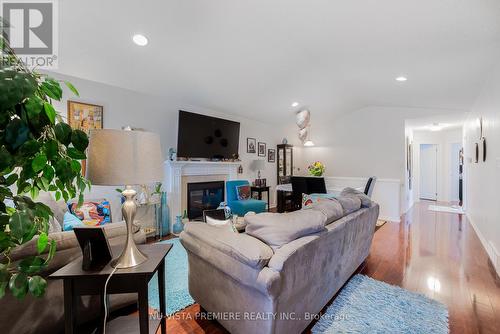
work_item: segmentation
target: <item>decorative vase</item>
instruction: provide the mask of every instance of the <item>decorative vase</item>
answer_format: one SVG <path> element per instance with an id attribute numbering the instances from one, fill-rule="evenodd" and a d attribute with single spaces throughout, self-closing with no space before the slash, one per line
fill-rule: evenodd
<path id="1" fill-rule="evenodd" d="M 161 196 L 161 211 L 162 223 L 161 221 L 162 227 L 162 235 L 168 235 L 170 232 L 170 216 L 168 204 L 167 199 L 167 193 L 162 191 Z"/>
<path id="2" fill-rule="evenodd" d="M 177 215 L 176 217 L 176 221 L 173 226 L 173 231 L 172 231 L 174 235 L 178 236 L 183 230 L 182 216 L 181 215 Z"/>

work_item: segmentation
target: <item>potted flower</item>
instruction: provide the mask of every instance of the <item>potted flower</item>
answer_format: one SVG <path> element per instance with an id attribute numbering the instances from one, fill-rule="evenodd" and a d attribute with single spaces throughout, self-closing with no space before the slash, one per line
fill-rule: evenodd
<path id="1" fill-rule="evenodd" d="M 310 175 L 315 176 L 321 176 L 324 174 L 325 168 L 324 164 L 319 161 L 317 161 L 312 164 L 308 166 L 308 170 Z"/>

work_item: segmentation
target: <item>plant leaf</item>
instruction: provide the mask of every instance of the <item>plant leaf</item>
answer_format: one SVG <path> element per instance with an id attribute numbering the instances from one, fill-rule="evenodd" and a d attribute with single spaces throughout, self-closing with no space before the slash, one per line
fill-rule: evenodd
<path id="1" fill-rule="evenodd" d="M 26 258 L 25 258 L 19 262 L 18 267 L 19 271 L 20 271 L 27 274 L 31 274 L 36 273 L 43 269 L 46 265 L 46 264 L 45 260 L 41 257 L 37 256 L 31 256 Z"/>
<path id="2" fill-rule="evenodd" d="M 33 170 L 37 173 L 41 171 L 47 164 L 47 156 L 44 154 L 38 154 L 33 160 L 31 165 L 32 165 Z"/>
<path id="3" fill-rule="evenodd" d="M 36 96 L 32 96 L 25 102 L 24 106 L 28 116 L 30 119 L 35 117 L 42 111 L 43 107 L 43 102 L 40 98 Z"/>
<path id="4" fill-rule="evenodd" d="M 40 297 L 44 295 L 47 285 L 47 283 L 45 279 L 40 276 L 32 276 L 34 277 L 30 277 L 28 283 L 29 287 L 29 291 L 36 297 Z"/>
<path id="5" fill-rule="evenodd" d="M 20 119 L 17 118 L 10 121 L 5 130 L 4 141 L 14 150 L 15 150 L 27 141 L 30 131 L 26 123 Z"/>
<path id="6" fill-rule="evenodd" d="M 55 124 L 55 119 L 57 114 L 53 106 L 48 102 L 44 102 L 44 109 L 47 116 L 52 124 Z"/>
<path id="7" fill-rule="evenodd" d="M 48 244 L 48 235 L 44 232 L 42 232 L 39 237 L 37 243 L 37 250 L 39 254 L 42 254 L 46 248 Z"/>
<path id="8" fill-rule="evenodd" d="M 55 132 L 57 140 L 64 145 L 68 146 L 71 142 L 71 134 L 72 130 L 70 126 L 67 124 L 62 122 L 55 125 Z"/>
<path id="9" fill-rule="evenodd" d="M 73 159 L 82 160 L 86 159 L 86 154 L 77 149 L 73 147 L 69 147 L 67 150 L 67 153 L 69 157 Z"/>
<path id="10" fill-rule="evenodd" d="M 80 162 L 76 161 L 77 160 L 72 160 L 70 164 L 72 169 L 75 173 L 79 173 L 81 170 L 81 166 Z"/>
<path id="11" fill-rule="evenodd" d="M 57 246 L 57 244 L 55 240 L 51 240 L 50 244 L 49 249 L 48 255 L 45 261 L 46 264 L 50 262 L 53 258 L 55 254 Z"/>
<path id="12" fill-rule="evenodd" d="M 77 129 L 78 130 L 73 130 L 72 134 L 71 135 L 71 142 L 76 149 L 82 152 L 84 152 L 88 146 L 89 142 L 88 138 L 85 132 L 82 131 Z"/>
<path id="13" fill-rule="evenodd" d="M 23 299 L 25 296 L 28 290 L 28 282 L 27 277 L 25 274 L 21 273 L 16 273 L 11 276 L 9 283 L 9 287 L 12 293 L 15 297 L 19 299 Z"/>
<path id="14" fill-rule="evenodd" d="M 12 234 L 16 239 L 21 240 L 25 234 L 30 231 L 33 224 L 32 220 L 27 213 L 22 211 L 19 211 L 14 213 L 11 217 L 9 221 L 9 226 Z"/>
<path id="15" fill-rule="evenodd" d="M 62 90 L 58 82 L 50 78 L 47 78 L 40 86 L 42 90 L 47 96 L 51 98 L 59 101 L 62 97 Z"/>
<path id="16" fill-rule="evenodd" d="M 0 149 L 0 171 L 2 171 L 9 167 L 12 163 L 12 157 L 8 150 L 4 147 L 6 146 L 1 146 Z"/>
<path id="17" fill-rule="evenodd" d="M 79 97 L 80 96 L 78 91 L 73 85 L 73 84 L 67 81 L 65 81 L 66 86 L 70 89 L 73 93 L 74 94 Z"/>

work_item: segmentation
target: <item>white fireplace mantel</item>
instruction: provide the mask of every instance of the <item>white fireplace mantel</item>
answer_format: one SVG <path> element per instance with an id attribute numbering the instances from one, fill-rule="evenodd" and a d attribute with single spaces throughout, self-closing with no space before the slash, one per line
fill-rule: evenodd
<path id="1" fill-rule="evenodd" d="M 170 217 L 171 228 L 175 220 L 176 215 L 182 214 L 182 176 L 199 176 L 222 175 L 226 176 L 227 180 L 238 179 L 237 169 L 241 162 L 225 162 L 203 161 L 172 161 L 168 160 L 164 162 L 165 176 L 164 184 L 166 187 Z"/>

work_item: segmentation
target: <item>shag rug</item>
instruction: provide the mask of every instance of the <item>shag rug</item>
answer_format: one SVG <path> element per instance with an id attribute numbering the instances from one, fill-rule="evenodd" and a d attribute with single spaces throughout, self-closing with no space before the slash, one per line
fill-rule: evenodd
<path id="1" fill-rule="evenodd" d="M 341 291 L 332 304 L 312 328 L 312 333 L 406 333 L 410 334 L 425 333 L 435 333 L 444 334 L 449 332 L 448 311 L 444 305 L 423 295 L 411 292 L 401 288 L 384 283 L 362 275 L 355 275 Z"/>
<path id="2" fill-rule="evenodd" d="M 194 303 L 193 299 L 188 292 L 188 264 L 187 253 L 177 237 L 174 239 L 162 241 L 161 243 L 171 243 L 173 246 L 166 258 L 166 301 L 167 315 L 170 315 L 179 311 Z M 151 280 L 148 287 L 149 299 L 149 303 L 150 307 L 159 311 L 159 301 L 158 280 L 157 273 Z"/>

